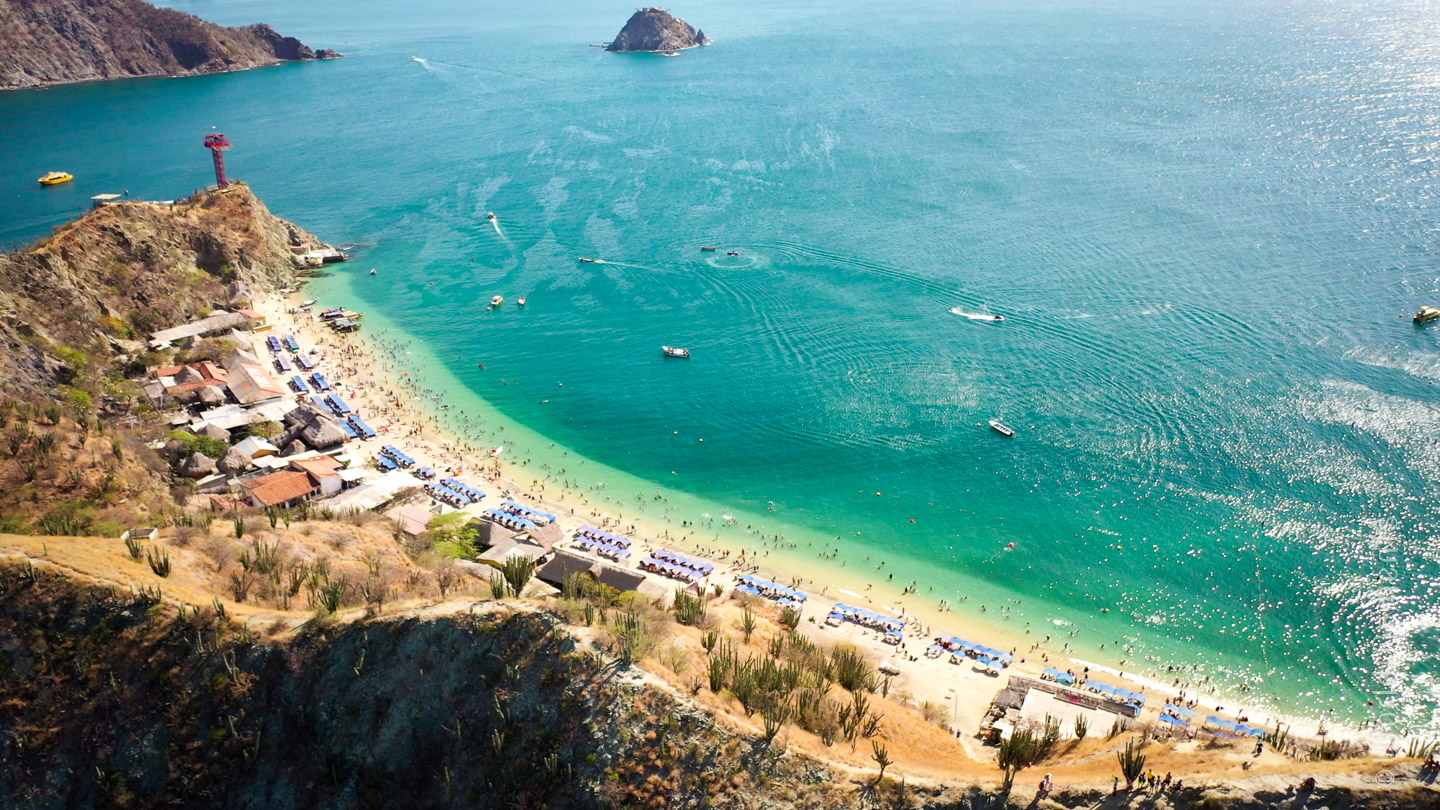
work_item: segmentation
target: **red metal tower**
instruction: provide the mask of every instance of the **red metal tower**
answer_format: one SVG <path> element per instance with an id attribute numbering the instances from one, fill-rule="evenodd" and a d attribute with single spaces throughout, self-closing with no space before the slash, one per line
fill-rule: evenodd
<path id="1" fill-rule="evenodd" d="M 223 133 L 212 133 L 206 135 L 204 139 L 204 146 L 212 151 L 216 180 L 218 188 L 224 188 L 228 186 L 228 182 L 225 171 L 223 155 L 223 150 L 230 148 L 231 144 Z"/>

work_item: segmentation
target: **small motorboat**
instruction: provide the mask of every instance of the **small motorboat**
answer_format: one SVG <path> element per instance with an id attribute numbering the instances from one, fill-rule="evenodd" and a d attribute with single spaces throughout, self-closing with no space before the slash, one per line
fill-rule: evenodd
<path id="1" fill-rule="evenodd" d="M 377 275 L 377 270 L 373 268 L 372 269 L 369 274 L 373 276 Z"/>
<path id="2" fill-rule="evenodd" d="M 49 186 L 56 185 L 72 181 L 74 179 L 72 175 L 66 172 L 52 171 L 38 179 L 38 183 L 43 186 Z"/>
<path id="3" fill-rule="evenodd" d="M 1440 308 L 1429 306 L 1422 306 L 1413 319 L 1415 323 L 1420 324 L 1430 323 L 1440 319 Z"/>
<path id="4" fill-rule="evenodd" d="M 301 302 L 301 307 L 308 307 L 312 306 L 317 303 L 318 303 L 318 299 L 312 298 Z"/>
<path id="5" fill-rule="evenodd" d="M 520 296 L 517 301 L 518 307 L 523 307 L 526 305 L 527 299 L 525 296 Z"/>
<path id="6" fill-rule="evenodd" d="M 988 423 L 991 428 L 1002 435 L 1008 437 L 1012 437 L 1015 435 L 1015 431 L 998 420 L 990 420 Z"/>
<path id="7" fill-rule="evenodd" d="M 504 299 L 502 295 L 496 295 L 491 299 L 490 306 L 493 307 L 498 307 L 502 304 Z"/>
<path id="8" fill-rule="evenodd" d="M 492 221 L 493 221 L 497 218 L 493 212 L 489 212 L 488 214 L 487 212 L 487 220 Z"/>
<path id="9" fill-rule="evenodd" d="M 738 256 L 738 251 L 728 251 L 727 254 L 729 256 Z"/>
<path id="10" fill-rule="evenodd" d="M 666 346 L 662 346 L 662 351 L 666 356 L 678 358 L 690 358 L 690 351 L 686 348 Z"/>
<path id="11" fill-rule="evenodd" d="M 600 260 L 594 258 L 584 257 L 579 257 L 579 261 L 583 263 L 599 263 Z"/>
<path id="12" fill-rule="evenodd" d="M 504 452 L 504 446 L 497 446 L 490 451 L 489 455 L 492 457 L 496 457 L 500 455 Z"/>
<path id="13" fill-rule="evenodd" d="M 702 246 L 700 249 L 707 252 L 713 252 L 717 250 L 717 247 L 711 246 Z"/>

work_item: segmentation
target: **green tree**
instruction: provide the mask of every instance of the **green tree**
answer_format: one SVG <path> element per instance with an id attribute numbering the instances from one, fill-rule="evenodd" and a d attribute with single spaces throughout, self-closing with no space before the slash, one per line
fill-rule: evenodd
<path id="1" fill-rule="evenodd" d="M 219 459 L 228 449 L 227 442 L 208 436 L 197 435 L 184 430 L 176 430 L 171 433 L 171 438 L 181 443 L 181 456 L 187 457 L 198 451 L 209 458 Z"/>
<path id="2" fill-rule="evenodd" d="M 453 512 L 438 517 L 431 521 L 425 535 L 435 552 L 443 556 L 459 559 L 466 559 L 476 556 L 479 537 L 479 528 L 471 525 L 472 515 L 460 512 Z"/>

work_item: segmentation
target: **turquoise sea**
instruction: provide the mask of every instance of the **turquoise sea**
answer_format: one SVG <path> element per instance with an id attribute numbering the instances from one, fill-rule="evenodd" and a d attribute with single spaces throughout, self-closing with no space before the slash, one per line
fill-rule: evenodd
<path id="1" fill-rule="evenodd" d="M 587 45 L 611 38 L 634 7 L 562 0 L 517 6 L 426 0 L 402 4 L 200 0 L 173 5 L 226 25 L 263 21 L 346 59 L 182 80 L 139 80 L 0 94 L 0 240 L 27 241 L 77 213 L 96 192 L 169 199 L 211 182 L 202 136 L 214 125 L 234 142 L 228 165 L 276 211 L 336 243 L 357 243 L 354 263 L 316 285 L 325 299 L 366 309 L 368 334 L 414 347 L 414 362 L 457 408 L 507 424 L 515 456 L 566 470 L 595 496 L 721 532 L 719 509 L 734 510 L 733 543 L 761 524 L 821 583 L 841 565 L 880 584 L 920 581 L 919 601 L 949 600 L 960 613 L 1056 636 L 1088 656 L 1167 676 L 1160 662 L 1192 661 L 1221 688 L 1271 696 L 1283 708 L 1411 733 L 1440 733 L 1440 390 L 1440 333 L 1409 322 L 1420 304 L 1440 304 L 1440 7 L 1420 0 L 1098 0 L 889 4 L 699 0 L 671 11 L 704 29 L 717 44 L 677 56 L 613 55 Z M 75 184 L 41 191 L 33 179 L 54 168 L 75 173 Z M 526 310 L 484 308 L 495 293 L 530 296 Z M 690 361 L 664 360 L 660 344 L 690 346 Z M 997 416 L 1019 430 L 1009 441 L 983 426 Z M 1004 314 L 1000 324 L 953 312 Z"/>

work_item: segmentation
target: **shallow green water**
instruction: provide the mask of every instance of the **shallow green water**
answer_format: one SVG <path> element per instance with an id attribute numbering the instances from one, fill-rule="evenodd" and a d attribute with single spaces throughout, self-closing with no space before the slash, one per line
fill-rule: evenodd
<path id="1" fill-rule="evenodd" d="M 584 45 L 611 37 L 631 8 L 569 4 L 479 9 L 461 3 L 374 4 L 184 3 L 180 7 L 227 24 L 264 20 L 347 59 L 187 80 L 144 80 L 0 95 L 0 239 L 31 239 L 103 190 L 169 198 L 209 182 L 201 135 L 216 125 L 235 142 L 229 163 L 276 211 L 337 242 L 358 242 L 355 263 L 319 289 L 378 314 L 439 360 L 462 386 L 446 394 L 457 408 L 479 415 L 477 395 L 534 432 L 514 452 L 560 468 L 566 449 L 627 474 L 593 493 L 625 504 L 662 486 L 675 522 L 716 504 L 748 522 L 784 536 L 821 582 L 836 562 L 812 556 L 837 544 L 852 573 L 870 556 L 929 601 L 970 595 L 961 612 L 1013 599 L 1010 624 L 1042 626 L 1088 653 L 1138 662 L 1195 658 L 1222 685 L 1252 684 L 1294 709 L 1440 730 L 1440 609 L 1437 605 L 1437 335 L 1400 317 L 1436 299 L 1437 12 L 1422 2 L 928 4 L 892 7 L 846 2 L 821 4 L 701 3 L 672 10 L 704 28 L 718 44 L 674 58 L 611 55 Z M 36 190 L 32 179 L 54 168 L 77 175 L 70 187 Z M 493 294 L 530 296 L 527 308 L 484 309 Z M 1006 441 L 982 425 L 998 416 L 1020 432 Z M 660 344 L 690 346 L 690 361 L 664 360 Z M 951 313 L 1003 313 L 999 325 Z"/>

